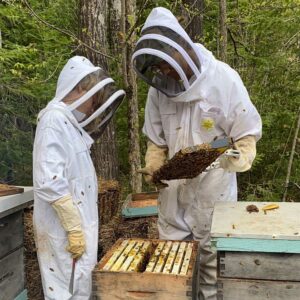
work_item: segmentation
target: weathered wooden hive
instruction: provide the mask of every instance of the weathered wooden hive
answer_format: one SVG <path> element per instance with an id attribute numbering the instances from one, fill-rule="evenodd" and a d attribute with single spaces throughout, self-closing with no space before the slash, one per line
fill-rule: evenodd
<path id="1" fill-rule="evenodd" d="M 189 241 L 171 241 L 155 240 L 133 239 L 120 239 L 102 259 L 93 272 L 93 299 L 109 300 L 120 299 L 129 300 L 138 297 L 145 299 L 156 299 L 173 300 L 192 299 L 192 284 L 195 271 L 195 264 L 197 253 L 197 242 Z"/>
<path id="2" fill-rule="evenodd" d="M 263 300 L 267 299 L 278 300 L 293 300 L 300 299 L 300 203 L 277 202 L 278 208 L 268 211 L 264 209 L 269 202 L 219 202 L 215 205 L 211 232 L 212 242 L 218 252 L 218 300 Z"/>
<path id="3" fill-rule="evenodd" d="M 23 285 L 26 283 L 24 271 L 24 255 L 25 257 L 25 261 L 26 279 L 28 280 L 27 272 L 28 270 L 28 246 L 35 248 L 33 238 L 33 232 L 32 227 L 28 228 L 26 222 L 26 213 L 25 216 L 25 224 L 23 224 L 23 209 L 31 205 L 33 198 L 33 192 L 31 187 L 18 187 L 0 184 L 0 300 L 13 299 L 27 299 L 27 296 L 31 296 L 31 290 L 27 292 L 26 287 L 28 288 L 29 284 L 25 286 Z M 31 243 L 28 243 L 28 236 L 32 237 Z M 34 265 L 29 271 L 33 271 Z M 24 237 L 23 230 L 26 232 Z M 38 285 L 37 280 L 34 284 Z M 36 264 L 38 271 L 37 259 Z"/>

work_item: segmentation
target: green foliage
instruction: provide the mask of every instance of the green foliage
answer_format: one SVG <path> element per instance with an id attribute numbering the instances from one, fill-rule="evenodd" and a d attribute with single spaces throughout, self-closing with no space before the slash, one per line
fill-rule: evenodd
<path id="1" fill-rule="evenodd" d="M 300 1 L 279 0 L 281 1 L 239 1 L 238 5 L 234 2 L 229 2 L 228 11 L 228 25 L 231 35 L 228 41 L 228 62 L 239 71 L 250 94 L 251 98 L 263 118 L 263 138 L 258 144 L 258 156 L 251 172 L 251 179 L 245 174 L 241 174 L 239 182 L 240 189 L 245 196 L 241 199 L 249 199 L 249 195 L 261 200 L 281 200 L 284 189 L 284 185 L 290 153 L 295 132 L 295 122 L 298 117 L 300 104 L 299 95 L 299 30 L 298 26 L 300 19 Z M 298 142 L 290 180 L 299 183 L 300 169 L 299 142 Z M 300 191 L 290 189 L 289 200 L 294 201 L 299 197 Z"/>
<path id="2" fill-rule="evenodd" d="M 251 171 L 238 176 L 240 199 L 250 201 L 256 200 L 273 201 L 280 200 L 284 191 L 284 186 L 299 106 L 299 46 L 300 0 L 290 0 L 267 1 L 259 0 L 251 1 L 242 0 L 238 1 L 227 1 L 227 21 L 228 31 L 227 62 L 239 72 L 263 120 L 263 137 L 258 144 L 258 154 Z M 3 45 L 0 49 L 0 181 L 9 179 L 18 184 L 31 184 L 31 153 L 37 112 L 53 97 L 58 74 L 68 58 L 73 54 L 74 48 L 72 39 L 42 24 L 29 14 L 27 8 L 18 1 L 6 1 L 0 3 L 0 27 L 2 34 Z M 61 0 L 45 1 L 30 0 L 30 4 L 40 17 L 57 27 L 71 31 L 77 30 L 77 0 L 65 1 Z M 204 31 L 200 41 L 218 58 L 219 46 L 218 32 L 219 12 L 218 1 L 205 0 L 205 10 L 203 15 Z M 121 176 L 125 186 L 128 181 L 129 168 L 128 159 L 128 140 L 127 107 L 124 103 L 115 117 L 116 122 Z M 193 15 L 193 8 L 187 6 L 183 0 L 174 1 L 166 0 L 150 0 L 139 16 L 135 33 L 139 34 L 146 18 L 154 7 L 163 6 L 173 11 L 176 16 L 180 17 L 185 13 Z M 139 116 L 141 129 L 143 124 L 145 103 L 149 86 L 138 79 Z M 291 181 L 299 185 L 300 171 L 300 148 L 298 139 L 291 175 Z M 109 61 L 110 74 L 121 84 L 123 80 L 118 59 Z M 287 199 L 296 202 L 300 195 L 300 191 L 294 183 L 290 185 Z M 141 148 L 143 158 L 146 150 L 146 138 L 141 134 Z M 145 0 L 137 0 L 137 12 L 144 6 Z M 134 25 L 134 17 L 130 16 L 130 24 Z"/>
<path id="3" fill-rule="evenodd" d="M 34 136 L 35 120 L 38 112 L 54 95 L 56 82 L 58 73 L 72 52 L 72 42 L 70 38 L 42 24 L 30 15 L 27 9 L 18 1 L 5 1 L 0 4 L 0 27 L 2 35 L 2 48 L 0 48 L 0 122 L 1 126 L 0 139 L 0 181 L 6 181 L 19 184 L 31 184 L 32 172 L 31 168 L 32 146 Z M 63 1 L 29 1 L 35 12 L 42 18 L 60 28 L 71 30 L 74 28 L 74 13 L 75 1 Z"/>

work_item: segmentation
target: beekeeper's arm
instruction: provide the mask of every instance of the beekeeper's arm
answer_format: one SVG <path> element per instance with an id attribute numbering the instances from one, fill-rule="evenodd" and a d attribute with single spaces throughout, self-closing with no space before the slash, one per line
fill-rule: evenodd
<path id="1" fill-rule="evenodd" d="M 60 132 L 52 128 L 45 128 L 39 136 L 35 144 L 34 154 L 35 156 L 34 174 L 35 182 L 35 193 L 38 193 L 39 198 L 50 203 L 56 212 L 63 228 L 65 229 L 68 237 L 68 245 L 66 250 L 71 253 L 73 258 L 79 258 L 85 252 L 85 241 L 81 226 L 81 219 L 78 211 L 74 204 L 70 194 L 68 182 L 65 176 L 67 165 L 68 149 L 68 145 Z"/>
<path id="2" fill-rule="evenodd" d="M 53 203 L 52 206 L 55 210 L 65 231 L 67 232 L 69 245 L 67 246 L 66 250 L 71 253 L 73 258 L 77 259 L 81 257 L 85 250 L 85 241 L 83 233 L 81 226 L 81 219 L 77 208 L 74 206 L 71 194 L 64 196 Z"/>
<path id="3" fill-rule="evenodd" d="M 256 142 L 261 138 L 262 132 L 262 122 L 259 114 L 250 99 L 247 91 L 243 83 L 238 74 L 234 71 L 234 83 L 230 95 L 230 103 L 227 120 L 224 128 L 227 135 L 233 138 L 235 142 L 234 143 L 233 148 L 239 151 L 239 157 L 229 156 L 224 155 L 220 160 L 220 167 L 221 167 L 231 172 L 243 172 L 249 170 L 251 167 L 256 155 Z"/>
<path id="4" fill-rule="evenodd" d="M 163 165 L 167 158 L 168 154 L 168 148 L 166 143 L 162 126 L 161 119 L 158 106 L 158 94 L 157 90 L 151 87 L 149 90 L 146 104 L 145 113 L 145 121 L 143 129 L 143 133 L 147 136 L 149 140 L 147 144 L 147 149 L 145 157 L 145 167 L 139 170 L 140 173 L 144 174 L 145 181 L 149 183 L 152 181 L 152 177 L 153 173 L 157 170 Z"/>

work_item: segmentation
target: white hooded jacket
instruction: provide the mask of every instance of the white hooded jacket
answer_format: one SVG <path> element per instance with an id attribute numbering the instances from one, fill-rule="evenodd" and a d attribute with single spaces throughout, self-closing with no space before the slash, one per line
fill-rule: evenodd
<path id="1" fill-rule="evenodd" d="M 163 8 L 156 8 L 149 15 L 142 31 L 153 26 L 162 26 L 167 27 L 178 33 L 192 45 L 201 63 L 201 72 L 186 91 L 176 97 L 169 98 L 151 86 L 149 90 L 145 113 L 145 122 L 143 131 L 152 142 L 159 146 L 168 146 L 170 159 L 177 151 L 185 147 L 213 141 L 215 137 L 221 138 L 227 136 L 232 137 L 235 141 L 247 135 L 255 136 L 257 141 L 261 136 L 261 119 L 256 109 L 253 105 L 239 75 L 226 64 L 215 59 L 212 53 L 199 44 L 194 44 L 190 39 L 171 12 Z M 160 194 L 159 219 L 159 230 L 161 238 L 174 239 L 184 239 L 192 233 L 196 239 L 202 240 L 203 244 L 209 243 L 209 234 L 212 210 L 215 202 L 220 200 L 237 201 L 237 191 L 236 174 L 227 172 L 221 168 L 202 174 L 192 180 L 174 180 L 168 182 L 169 188 L 163 189 Z"/>
<path id="2" fill-rule="evenodd" d="M 212 142 L 215 138 L 232 137 L 234 141 L 250 135 L 255 137 L 256 141 L 261 137 L 262 124 L 260 116 L 251 102 L 248 94 L 238 74 L 226 64 L 215 59 L 211 52 L 201 45 L 193 43 L 187 34 L 170 11 L 164 8 L 159 7 L 152 10 L 148 17 L 142 30 L 142 35 L 137 44 L 133 57 L 133 65 L 138 75 L 153 87 L 149 89 L 145 112 L 144 133 L 155 145 L 168 147 L 169 159 L 182 148 L 199 144 Z M 232 173 L 220 168 L 201 174 L 195 178 L 186 180 L 175 180 L 167 181 L 168 187 L 160 190 L 159 199 L 159 213 L 158 226 L 160 239 L 184 240 L 192 238 L 199 241 L 199 262 L 196 266 L 199 277 L 199 299 L 216 300 L 217 296 L 216 283 L 217 279 L 216 262 L 216 254 L 210 243 L 210 231 L 212 214 L 215 201 L 237 201 L 237 188 L 236 173 Z"/>
<path id="3" fill-rule="evenodd" d="M 87 59 L 78 56 L 69 60 L 60 75 L 55 98 L 39 113 L 33 155 L 34 208 L 34 224 L 36 244 L 38 249 L 38 256 L 43 285 L 45 299 L 61 300 L 74 299 L 89 299 L 91 292 L 91 272 L 97 261 L 98 231 L 98 219 L 97 198 L 98 194 L 96 173 L 90 155 L 90 150 L 93 140 L 80 125 L 66 104 L 61 101 L 77 84 L 83 78 L 88 74 L 93 72 L 99 68 L 93 66 Z M 67 235 L 51 203 L 70 193 L 72 197 L 74 206 L 78 209 L 86 242 L 86 250 L 82 257 L 76 262 L 74 288 L 73 296 L 69 293 L 69 289 L 72 267 L 72 259 L 70 253 L 65 249 L 68 244 Z"/>

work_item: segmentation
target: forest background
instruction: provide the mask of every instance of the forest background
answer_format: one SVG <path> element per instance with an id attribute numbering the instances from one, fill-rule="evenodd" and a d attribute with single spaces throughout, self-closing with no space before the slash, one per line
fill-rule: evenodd
<path id="1" fill-rule="evenodd" d="M 68 0 L 1 0 L 0 5 L 0 182 L 19 185 L 32 185 L 32 149 L 38 112 L 53 98 L 59 73 L 66 61 L 73 55 L 86 55 L 96 64 L 101 64 L 127 93 L 127 97 L 102 139 L 93 146 L 93 156 L 99 178 L 119 180 L 125 194 L 132 191 L 149 190 L 151 186 L 144 185 L 136 171 L 143 163 L 146 146 L 146 140 L 141 131 L 148 87 L 136 77 L 130 66 L 130 56 L 143 24 L 151 9 L 157 6 L 169 8 L 178 18 L 195 42 L 200 42 L 218 58 L 226 62 L 239 72 L 249 92 L 251 98 L 263 118 L 263 137 L 258 144 L 258 154 L 251 171 L 238 175 L 239 199 L 250 201 L 280 201 L 284 198 L 288 201 L 300 201 L 300 139 L 297 133 L 300 123 L 299 71 L 300 35 L 300 1 L 280 0 L 274 1 L 252 0 L 136 0 Z"/>

